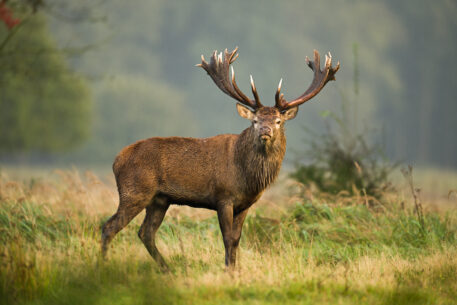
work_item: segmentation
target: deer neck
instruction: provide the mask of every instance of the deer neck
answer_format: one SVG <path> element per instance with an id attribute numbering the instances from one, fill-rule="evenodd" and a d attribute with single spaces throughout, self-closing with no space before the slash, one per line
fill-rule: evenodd
<path id="1" fill-rule="evenodd" d="M 261 144 L 254 132 L 253 126 L 244 130 L 238 137 L 235 150 L 235 162 L 237 166 L 240 180 L 244 183 L 246 192 L 256 194 L 262 192 L 275 180 L 279 173 L 286 149 L 286 139 L 283 127 L 277 138 L 269 145 L 265 146 Z"/>

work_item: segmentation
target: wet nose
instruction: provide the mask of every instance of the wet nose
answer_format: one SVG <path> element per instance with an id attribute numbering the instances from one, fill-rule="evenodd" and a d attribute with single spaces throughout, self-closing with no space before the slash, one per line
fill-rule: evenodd
<path id="1" fill-rule="evenodd" d="M 268 126 L 262 126 L 260 129 L 260 133 L 261 135 L 265 135 L 272 136 L 272 129 Z"/>

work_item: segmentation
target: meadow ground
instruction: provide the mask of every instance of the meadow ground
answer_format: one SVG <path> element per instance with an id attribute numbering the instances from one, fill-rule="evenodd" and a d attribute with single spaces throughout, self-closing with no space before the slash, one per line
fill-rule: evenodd
<path id="1" fill-rule="evenodd" d="M 112 178 L 100 179 L 90 172 L 82 174 L 72 170 L 48 173 L 37 178 L 16 177 L 9 171 L 0 171 L 0 303 L 6 304 L 457 304 L 457 194 L 451 190 L 457 179 L 448 172 L 450 185 L 432 185 L 440 179 L 430 178 L 432 192 L 423 192 L 423 220 L 416 215 L 411 194 L 398 182 L 398 188 L 378 202 L 364 197 L 328 196 L 292 183 L 283 177 L 251 210 L 245 224 L 240 249 L 238 266 L 234 272 L 225 272 L 223 265 L 223 245 L 214 212 L 184 207 L 172 207 L 158 233 L 158 246 L 171 268 L 170 273 L 161 273 L 138 238 L 137 231 L 144 215 L 140 215 L 114 239 L 106 262 L 99 258 L 100 227 L 105 220 L 115 212 L 117 205 L 117 194 Z"/>

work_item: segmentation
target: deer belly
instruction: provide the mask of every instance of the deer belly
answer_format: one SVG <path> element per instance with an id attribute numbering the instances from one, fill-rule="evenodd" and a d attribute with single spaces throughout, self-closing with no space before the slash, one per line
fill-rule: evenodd
<path id="1" fill-rule="evenodd" d="M 160 187 L 160 194 L 167 196 L 171 204 L 186 205 L 193 207 L 197 207 L 215 209 L 217 199 L 214 193 L 214 188 L 211 183 L 206 182 L 209 180 L 199 178 L 194 176 L 184 176 L 177 177 L 168 177 L 167 181 Z"/>

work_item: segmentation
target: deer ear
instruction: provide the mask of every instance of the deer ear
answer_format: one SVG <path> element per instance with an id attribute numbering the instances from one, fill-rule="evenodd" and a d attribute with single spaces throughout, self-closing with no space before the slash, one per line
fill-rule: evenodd
<path id="1" fill-rule="evenodd" d="M 254 113 L 248 108 L 238 103 L 236 104 L 237 110 L 240 116 L 249 120 L 250 120 L 254 117 Z"/>
<path id="2" fill-rule="evenodd" d="M 294 107 L 293 107 L 284 112 L 283 116 L 284 120 L 289 120 L 295 118 L 298 111 L 298 106 Z"/>

